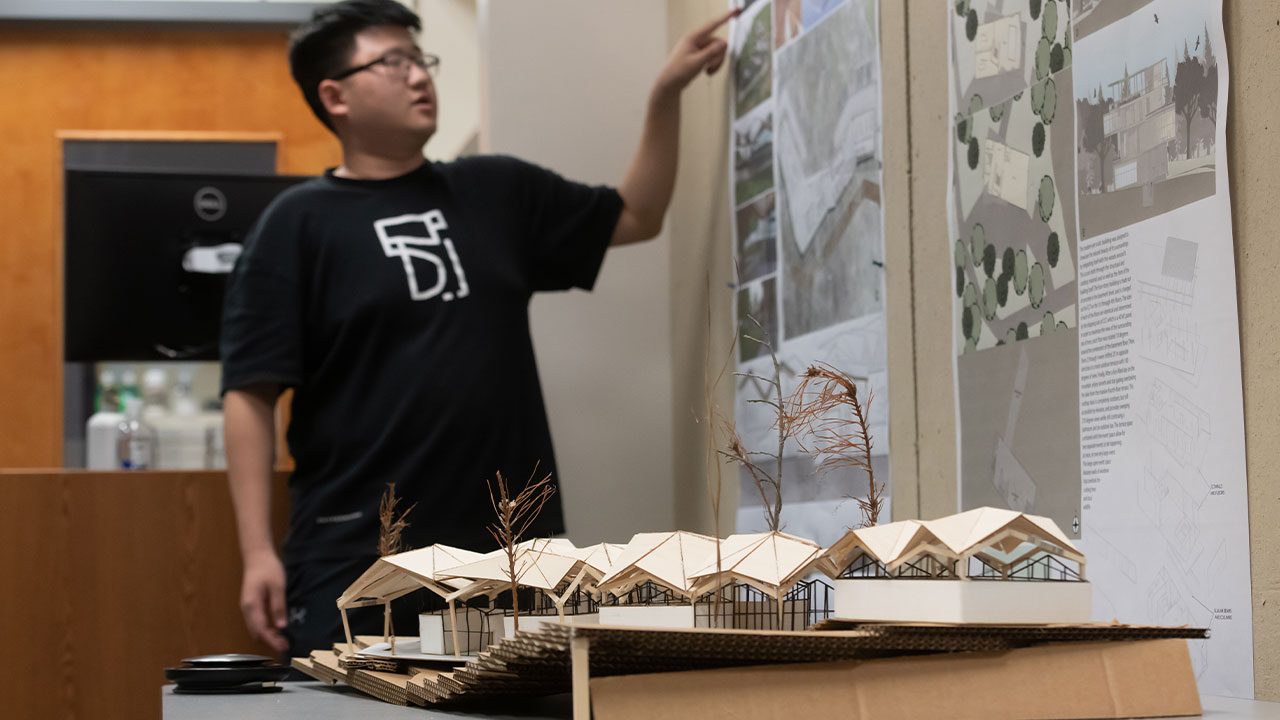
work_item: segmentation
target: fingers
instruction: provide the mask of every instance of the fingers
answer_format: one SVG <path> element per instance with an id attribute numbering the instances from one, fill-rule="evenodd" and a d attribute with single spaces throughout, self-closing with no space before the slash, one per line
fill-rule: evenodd
<path id="1" fill-rule="evenodd" d="M 705 58 L 705 70 L 708 75 L 712 75 L 722 66 L 727 54 L 728 45 L 723 41 L 717 40 L 717 44 L 713 45 L 714 51 L 707 54 Z"/>
<path id="2" fill-rule="evenodd" d="M 741 8 L 736 8 L 710 21 L 694 31 L 693 36 L 698 39 L 704 39 L 741 12 Z"/>
<path id="3" fill-rule="evenodd" d="M 287 618 L 285 592 L 283 585 L 272 583 L 268 587 L 270 613 L 274 628 L 278 630 L 283 630 L 287 624 Z"/>
<path id="4" fill-rule="evenodd" d="M 252 636 L 270 646 L 274 651 L 282 653 L 288 649 L 288 642 L 281 631 L 285 628 L 287 621 L 284 587 L 278 583 L 268 582 L 253 587 L 246 586 L 242 595 L 241 607 L 247 628 Z"/>

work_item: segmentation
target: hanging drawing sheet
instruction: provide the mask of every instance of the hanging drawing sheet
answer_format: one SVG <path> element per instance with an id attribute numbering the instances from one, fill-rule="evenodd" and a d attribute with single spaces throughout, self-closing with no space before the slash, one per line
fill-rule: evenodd
<path id="1" fill-rule="evenodd" d="M 775 400 L 773 355 L 758 339 L 766 339 L 776 352 L 783 395 L 793 392 L 797 375 L 814 363 L 826 362 L 857 378 L 860 398 L 875 394 L 869 410 L 874 475 L 877 483 L 888 483 L 888 407 L 884 300 L 880 64 L 878 2 L 869 0 L 735 0 L 742 11 L 731 25 L 731 197 L 734 239 L 737 349 L 735 424 L 747 450 L 777 454 L 776 411 L 758 400 Z M 867 479 L 863 470 L 816 471 L 818 459 L 800 450 L 807 438 L 799 437 L 784 447 L 782 529 L 829 545 L 862 519 L 853 497 L 866 495 Z M 766 529 L 764 497 L 744 471 L 737 522 L 739 533 Z M 776 459 L 755 454 L 756 461 L 776 473 Z M 887 502 L 880 517 L 890 517 Z"/>
<path id="2" fill-rule="evenodd" d="M 1228 70 L 1220 0 L 955 0 L 948 4 L 950 131 L 948 202 L 951 237 L 946 251 L 954 271 L 953 313 L 960 509 L 992 505 L 1049 516 L 1080 541 L 1094 589 L 1095 620 L 1210 627 L 1211 639 L 1190 645 L 1200 687 L 1204 693 L 1252 697 L 1253 675 L 1247 496 L 1236 291 L 1225 133 Z"/>

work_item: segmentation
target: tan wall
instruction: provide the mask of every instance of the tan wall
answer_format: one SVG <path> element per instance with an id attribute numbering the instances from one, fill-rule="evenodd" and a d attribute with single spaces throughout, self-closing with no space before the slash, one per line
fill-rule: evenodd
<path id="1" fill-rule="evenodd" d="M 531 310 L 533 336 L 559 466 L 568 532 L 579 545 L 601 541 L 624 542 L 638 531 L 675 529 L 671 474 L 671 345 L 669 323 L 668 238 L 664 235 L 640 245 L 610 249 L 593 292 L 545 293 L 535 297 Z M 666 55 L 666 6 L 664 0 L 541 0 L 483 0 L 478 4 L 482 86 L 482 148 L 534 161 L 581 182 L 619 184 L 639 140 L 649 89 Z"/>
<path id="2" fill-rule="evenodd" d="M 943 516 L 957 509 L 955 414 L 950 324 L 951 264 L 911 261 L 933 256 L 949 242 L 944 205 L 948 134 L 946 13 L 925 2 L 881 2 L 886 225 L 893 502 L 894 519 Z M 1232 82 L 1227 131 L 1236 253 L 1250 497 L 1256 694 L 1259 699 L 1280 700 L 1280 558 L 1272 549 L 1280 545 L 1280 496 L 1274 482 L 1280 471 L 1280 436 L 1273 430 L 1280 413 L 1280 349 L 1273 309 L 1280 300 L 1280 245 L 1273 236 L 1280 225 L 1280 171 L 1275 160 L 1280 156 L 1280 73 L 1280 0 L 1227 0 L 1224 16 Z M 671 216 L 673 307 L 694 307 L 702 298 L 707 254 L 717 272 L 712 293 L 725 287 L 730 240 L 727 207 L 727 102 L 722 84 L 712 97 L 689 97 L 684 125 L 681 192 Z M 709 516 L 698 487 L 703 468 L 700 436 L 686 435 L 675 443 L 678 515 L 684 526 L 707 529 Z M 699 397 L 702 386 L 702 341 L 705 316 L 672 315 L 676 397 Z M 725 5 L 714 0 L 668 0 L 673 39 Z M 715 328 L 729 327 L 729 295 L 716 296 Z M 730 518 L 736 501 L 726 494 L 723 514 Z M 730 393 L 721 393 L 720 406 L 732 408 Z"/>

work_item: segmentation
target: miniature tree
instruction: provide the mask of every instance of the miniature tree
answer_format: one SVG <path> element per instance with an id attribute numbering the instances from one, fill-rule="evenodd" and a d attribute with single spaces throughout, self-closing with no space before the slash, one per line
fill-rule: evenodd
<path id="1" fill-rule="evenodd" d="M 715 537 L 720 539 L 720 508 L 723 480 L 722 466 L 717 448 L 716 428 L 719 424 L 728 427 L 731 423 L 725 420 L 718 404 L 715 400 L 715 391 L 726 373 L 737 344 L 737 337 L 735 332 L 723 363 L 713 382 L 709 376 L 711 361 L 712 316 L 711 309 L 711 288 L 710 271 L 706 275 L 706 339 L 704 359 L 704 392 L 707 453 L 706 462 L 714 467 L 714 473 L 707 471 L 707 489 L 712 512 Z M 720 616 L 720 593 L 713 594 L 713 619 L 718 623 Z M 722 560 L 720 542 L 715 545 L 717 574 L 721 571 Z"/>
<path id="2" fill-rule="evenodd" d="M 388 483 L 380 502 L 379 511 L 380 528 L 378 544 L 378 556 L 385 556 L 397 553 L 402 549 L 402 533 L 408 527 L 407 516 L 416 507 L 416 503 L 397 515 L 396 509 L 401 499 L 396 497 L 394 483 Z M 391 620 L 390 601 L 384 605 L 384 642 L 390 642 L 394 652 L 394 631 Z"/>
<path id="3" fill-rule="evenodd" d="M 802 375 L 801 383 L 787 402 L 786 413 L 796 426 L 807 428 L 813 440 L 815 451 L 824 456 L 820 469 L 829 470 L 845 467 L 863 469 L 867 474 L 868 490 L 865 498 L 855 498 L 863 515 L 862 528 L 876 525 L 883 503 L 884 485 L 875 481 L 870 452 L 872 445 L 867 416 L 873 397 L 869 390 L 864 401 L 859 401 L 856 378 L 828 364 L 823 363 L 808 368 Z"/>
<path id="4" fill-rule="evenodd" d="M 514 630 L 519 631 L 518 575 L 516 571 L 517 546 L 523 534 L 536 519 L 545 504 L 555 492 L 555 487 L 550 484 L 551 476 L 550 472 L 540 480 L 534 481 L 537 471 L 536 465 L 534 471 L 524 489 L 513 498 L 510 495 L 507 483 L 500 472 L 496 473 L 498 494 L 494 494 L 494 484 L 486 479 L 492 506 L 498 521 L 487 528 L 505 552 L 508 564 L 508 574 L 510 579 Z"/>
<path id="5" fill-rule="evenodd" d="M 401 499 L 395 496 L 395 483 L 388 483 L 380 503 L 379 511 L 380 529 L 378 545 L 378 553 L 380 557 L 397 553 L 402 549 L 402 533 L 408 527 L 407 516 L 416 507 L 416 503 L 405 510 L 397 516 L 396 509 Z"/>
<path id="6" fill-rule="evenodd" d="M 764 504 L 765 518 L 770 531 L 779 531 L 782 505 L 783 458 L 786 441 L 792 434 L 794 424 L 787 414 L 781 387 L 781 367 L 769 334 L 754 317 L 748 316 L 749 320 L 755 324 L 762 337 L 743 335 L 743 339 L 749 339 L 768 349 L 772 363 L 773 375 L 767 378 L 750 372 L 736 372 L 735 376 L 749 378 L 767 383 L 773 392 L 774 398 L 751 398 L 747 403 L 767 405 L 775 410 L 777 416 L 773 426 L 777 431 L 778 442 L 776 453 L 748 450 L 732 422 L 725 421 L 724 425 L 728 439 L 726 451 L 721 451 L 721 455 L 738 464 L 746 470 L 760 493 Z M 776 460 L 776 469 L 771 473 L 755 461 L 755 456 Z M 771 503 L 769 496 L 770 492 L 774 496 Z"/>

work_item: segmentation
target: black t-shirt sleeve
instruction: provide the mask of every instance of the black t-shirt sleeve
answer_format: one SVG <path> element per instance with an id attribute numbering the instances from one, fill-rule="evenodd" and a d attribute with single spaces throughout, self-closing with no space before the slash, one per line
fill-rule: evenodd
<path id="1" fill-rule="evenodd" d="M 525 196 L 528 200 L 526 220 L 528 269 L 531 287 L 535 291 L 566 290 L 572 288 L 592 289 L 623 206 L 622 198 L 615 189 L 605 186 L 591 186 L 567 180 L 549 169 L 521 162 L 520 171 Z"/>
<path id="2" fill-rule="evenodd" d="M 275 383 L 283 388 L 300 385 L 303 378 L 303 336 L 305 277 L 301 247 L 306 217 L 298 206 L 282 195 L 264 213 L 251 232 L 229 278 L 224 304 L 220 345 L 223 393 L 258 383 Z"/>

